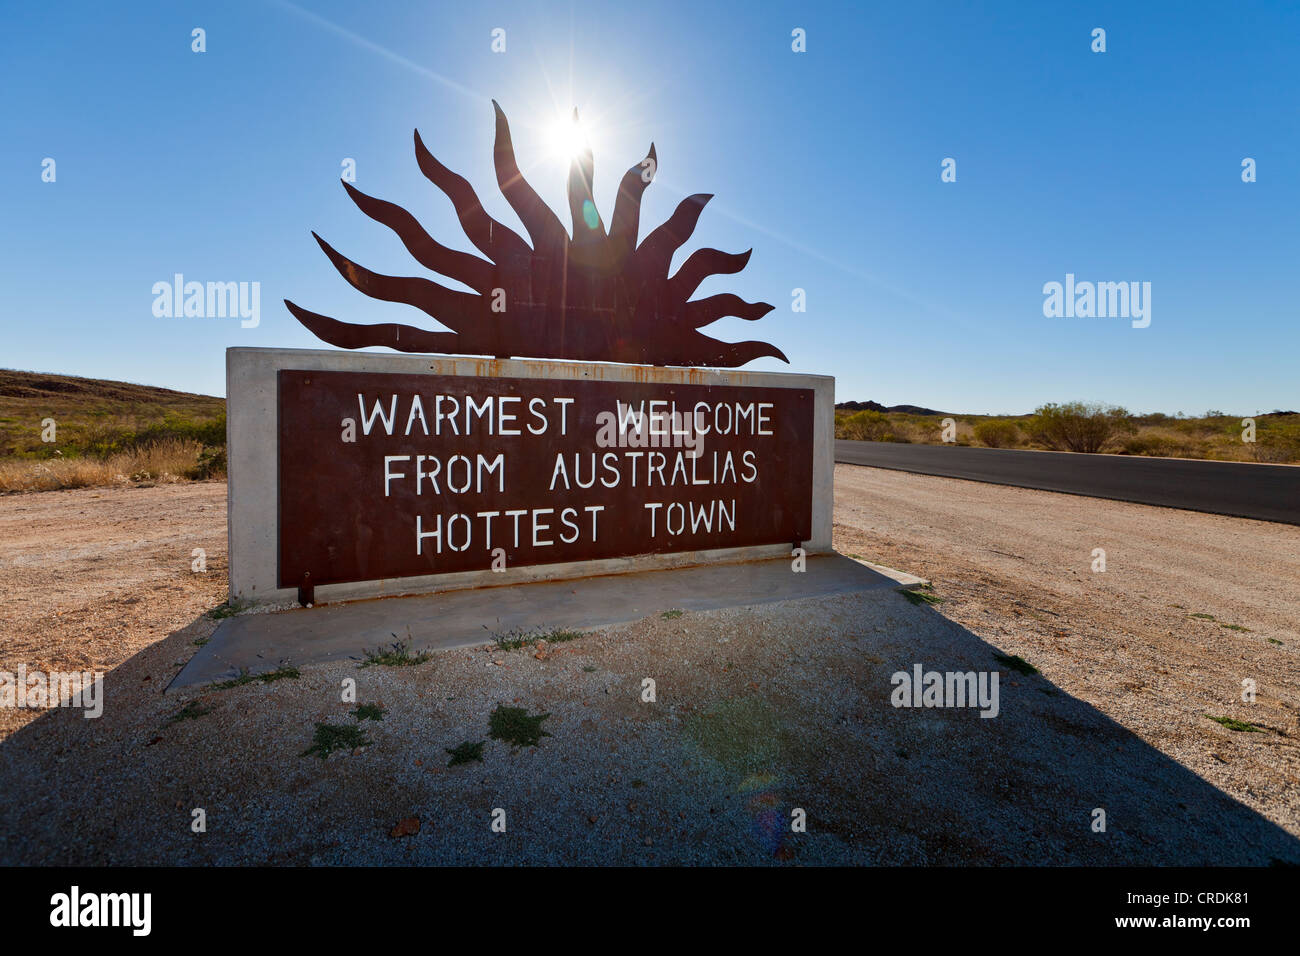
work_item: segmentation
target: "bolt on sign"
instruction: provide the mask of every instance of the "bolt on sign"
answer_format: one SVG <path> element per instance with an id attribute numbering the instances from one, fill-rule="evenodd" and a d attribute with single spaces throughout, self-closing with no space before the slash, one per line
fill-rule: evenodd
<path id="1" fill-rule="evenodd" d="M 279 587 L 286 588 L 490 569 L 495 558 L 510 567 L 773 544 L 795 545 L 812 537 L 814 393 L 812 389 L 576 380 L 281 370 L 278 374 L 279 480 Z"/>

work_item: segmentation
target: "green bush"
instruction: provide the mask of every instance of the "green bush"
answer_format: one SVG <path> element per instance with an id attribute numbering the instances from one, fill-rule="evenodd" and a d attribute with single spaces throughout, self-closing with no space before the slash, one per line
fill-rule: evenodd
<path id="1" fill-rule="evenodd" d="M 1089 453 L 1097 453 L 1114 437 L 1122 432 L 1131 432 L 1133 428 L 1129 412 L 1121 407 L 1075 401 L 1062 404 L 1048 403 L 1036 409 L 1029 425 L 1030 436 L 1053 449 Z"/>
<path id="2" fill-rule="evenodd" d="M 996 448 L 1014 447 L 1020 443 L 1020 431 L 1015 422 L 1001 419 L 991 419 L 977 423 L 974 427 L 974 433 L 977 440 L 987 447 Z"/>
<path id="3" fill-rule="evenodd" d="M 192 480 L 208 480 L 216 478 L 225 478 L 227 471 L 227 464 L 226 449 L 224 445 L 220 447 L 205 447 L 201 451 L 196 465 L 185 475 Z"/>
<path id="4" fill-rule="evenodd" d="M 1257 421 L 1256 441 L 1251 447 L 1251 455 L 1257 462 L 1290 462 L 1300 460 L 1300 416 L 1260 417 Z"/>
<path id="5" fill-rule="evenodd" d="M 863 441 L 897 441 L 901 438 L 894 429 L 885 413 L 868 410 L 862 410 L 848 416 L 844 419 L 837 430 L 839 438 Z"/>
<path id="6" fill-rule="evenodd" d="M 1166 436 L 1148 434 L 1146 435 L 1136 435 L 1125 439 L 1121 444 L 1122 453 L 1130 455 L 1164 457 L 1177 455 L 1183 447 Z"/>
<path id="7" fill-rule="evenodd" d="M 226 418 L 223 414 L 212 419 L 200 420 L 178 417 L 170 417 L 138 429 L 124 428 L 112 425 L 96 425 L 87 429 L 82 445 L 86 454 L 102 459 L 118 453 L 137 452 L 143 448 L 169 440 L 195 441 L 207 447 L 224 447 L 226 440 Z"/>

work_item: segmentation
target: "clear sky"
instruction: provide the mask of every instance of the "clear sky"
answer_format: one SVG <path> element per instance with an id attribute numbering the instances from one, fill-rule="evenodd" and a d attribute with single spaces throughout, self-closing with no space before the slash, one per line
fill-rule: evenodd
<path id="1" fill-rule="evenodd" d="M 4 104 L 0 129 L 0 367 L 80 374 L 223 395 L 226 346 L 318 347 L 280 300 L 349 321 L 431 323 L 415 308 L 370 299 L 346 285 L 310 237 L 313 228 L 344 254 L 381 273 L 427 276 L 389 231 L 354 208 L 338 181 L 345 158 L 356 160 L 356 187 L 409 208 L 438 240 L 471 251 L 448 202 L 417 170 L 410 134 L 417 127 L 434 155 L 473 183 L 491 215 L 523 232 L 492 177 L 493 97 L 510 118 L 521 168 L 564 221 L 566 160 L 554 147 L 555 120 L 577 106 L 595 147 L 595 199 L 608 223 L 619 176 L 656 143 L 660 169 L 644 200 L 642 236 L 691 192 L 717 194 L 675 264 L 700 245 L 755 253 L 743 274 L 710 279 L 698 295 L 729 291 L 777 306 L 756 324 L 729 318 L 707 330 L 725 340 L 762 339 L 783 348 L 792 365 L 764 359 L 747 367 L 834 374 L 838 396 L 973 412 L 1024 412 L 1045 401 L 1108 400 L 1138 411 L 1251 413 L 1300 406 L 1300 3 L 725 3 L 373 2 L 238 0 L 220 3 L 28 3 L 7 5 L 0 43 Z M 1080 281 L 1151 282 L 1151 326 L 1135 330 L 1126 318 L 1045 318 L 1043 286 L 1070 273 Z M 153 285 L 178 273 L 193 281 L 260 282 L 260 324 L 244 329 L 237 318 L 155 318 Z M 955 159 L 957 182 L 941 183 L 941 162 Z M 193 28 L 206 30 L 206 53 L 191 51 Z M 1256 160 L 1257 182 L 1242 182 L 1243 158 Z M 1106 29 L 1106 53 L 1091 51 L 1095 27 Z M 791 51 L 793 29 L 806 30 L 806 52 Z M 793 289 L 805 289 L 807 312 L 792 311 Z M 493 29 L 505 29 L 506 52 L 492 52 Z M 55 181 L 42 181 L 44 159 L 54 159 Z"/>

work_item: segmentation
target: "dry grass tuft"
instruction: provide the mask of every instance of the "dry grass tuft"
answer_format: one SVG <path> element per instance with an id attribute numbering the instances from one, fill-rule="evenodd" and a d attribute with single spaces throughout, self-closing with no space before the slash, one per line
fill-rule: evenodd
<path id="1" fill-rule="evenodd" d="M 116 454 L 105 459 L 85 458 L 16 459 L 0 462 L 0 493 L 43 491 L 137 483 L 167 483 L 196 478 L 203 446 L 200 442 L 177 439 L 164 439 L 133 451 Z"/>

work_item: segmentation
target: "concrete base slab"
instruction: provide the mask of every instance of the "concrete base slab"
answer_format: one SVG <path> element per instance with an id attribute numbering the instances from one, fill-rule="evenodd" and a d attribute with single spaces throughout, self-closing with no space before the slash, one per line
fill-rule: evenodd
<path id="1" fill-rule="evenodd" d="M 893 580 L 899 586 L 909 590 L 927 587 L 931 584 L 930 580 L 906 572 L 900 571 L 859 558 L 853 559 L 868 568 Z"/>
<path id="2" fill-rule="evenodd" d="M 513 630 L 592 629 L 628 622 L 671 609 L 710 610 L 861 591 L 896 589 L 899 581 L 839 554 L 809 555 L 804 573 L 793 573 L 790 558 L 642 572 L 444 592 L 434 595 L 370 600 L 269 613 L 247 614 L 226 619 L 171 683 L 169 690 L 274 670 L 284 661 L 296 665 L 363 657 L 364 650 L 390 646 L 396 634 L 413 652 L 488 644 L 493 633 Z"/>

